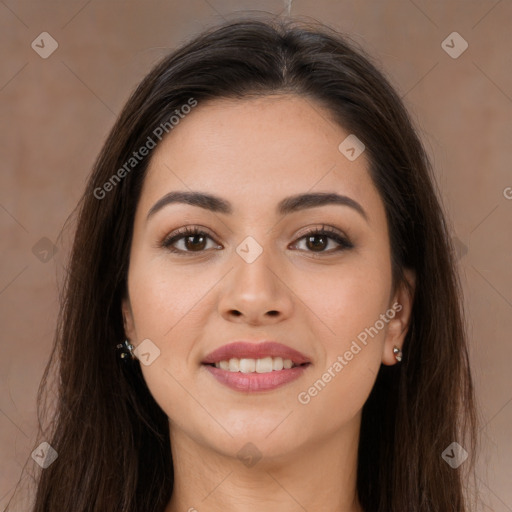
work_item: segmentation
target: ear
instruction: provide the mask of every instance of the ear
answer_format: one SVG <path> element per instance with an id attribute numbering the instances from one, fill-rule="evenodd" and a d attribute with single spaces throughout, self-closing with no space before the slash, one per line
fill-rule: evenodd
<path id="1" fill-rule="evenodd" d="M 133 317 L 133 313 L 131 308 L 131 304 L 129 298 L 126 294 L 122 301 L 122 309 L 123 321 L 126 339 L 132 342 L 136 339 L 135 325 Z"/>
<path id="2" fill-rule="evenodd" d="M 415 290 L 416 280 L 414 271 L 410 269 L 403 269 L 404 275 L 407 283 L 403 282 L 399 285 L 390 304 L 390 309 L 395 311 L 395 316 L 389 321 L 383 349 L 382 363 L 389 366 L 397 363 L 393 350 L 395 346 L 402 350 L 404 340 L 406 336 L 410 322 Z"/>

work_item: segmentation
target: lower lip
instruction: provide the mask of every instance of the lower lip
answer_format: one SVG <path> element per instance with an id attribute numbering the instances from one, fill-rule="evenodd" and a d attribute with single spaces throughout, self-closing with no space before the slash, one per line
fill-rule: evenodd
<path id="1" fill-rule="evenodd" d="M 292 368 L 264 373 L 252 373 L 232 372 L 208 365 L 203 365 L 219 382 L 237 391 L 250 392 L 257 392 L 275 389 L 285 384 L 298 379 L 309 365 L 307 364 Z"/>

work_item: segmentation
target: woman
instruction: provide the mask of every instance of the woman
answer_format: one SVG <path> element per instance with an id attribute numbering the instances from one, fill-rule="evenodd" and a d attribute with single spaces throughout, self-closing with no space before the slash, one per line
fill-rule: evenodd
<path id="1" fill-rule="evenodd" d="M 465 492 L 475 452 L 475 414 L 459 287 L 448 229 L 437 196 L 429 161 L 399 96 L 362 50 L 331 29 L 302 23 L 241 19 L 207 31 L 169 55 L 147 75 L 127 103 L 98 158 L 80 205 L 78 222 L 54 350 L 43 384 L 53 362 L 59 361 L 59 396 L 54 424 L 41 435 L 43 463 L 33 511 L 113 511 L 138 512 L 294 510 L 364 512 L 461 511 L 471 508 Z"/>

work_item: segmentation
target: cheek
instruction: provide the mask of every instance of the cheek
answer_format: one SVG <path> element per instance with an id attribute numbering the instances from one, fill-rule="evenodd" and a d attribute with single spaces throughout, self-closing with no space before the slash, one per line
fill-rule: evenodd
<path id="1" fill-rule="evenodd" d="M 162 257 L 152 258 L 137 257 L 133 260 L 129 275 L 129 289 L 131 305 L 135 326 L 137 344 L 148 338 L 157 347 L 158 357 L 149 365 L 141 364 L 141 369 L 147 384 L 152 394 L 163 409 L 169 412 L 168 398 L 183 396 L 183 390 L 178 383 L 189 377 L 192 363 L 191 357 L 195 342 L 200 336 L 200 327 L 202 323 L 198 317 L 204 297 L 211 285 L 206 277 L 200 278 L 189 275 L 188 271 L 172 265 Z"/>
<path id="2" fill-rule="evenodd" d="M 315 314 L 310 316 L 317 328 L 315 334 L 320 341 L 322 365 L 316 369 L 297 397 L 297 401 L 307 412 L 304 416 L 304 421 L 317 423 L 320 418 L 328 424 L 339 425 L 349 420 L 361 409 L 372 388 L 381 364 L 384 339 L 388 323 L 382 317 L 388 309 L 388 301 L 391 290 L 391 276 L 387 260 L 374 258 L 370 263 L 350 266 L 349 271 L 336 271 L 329 275 L 329 279 L 319 279 L 312 281 L 302 289 L 301 295 L 307 298 L 306 303 Z"/>
<path id="3" fill-rule="evenodd" d="M 325 336 L 321 337 L 326 341 L 325 346 L 327 350 L 343 350 L 361 332 L 373 325 L 387 309 L 391 288 L 391 272 L 384 257 L 381 261 L 376 258 L 372 261 L 364 262 L 360 257 L 357 262 L 354 257 L 354 263 L 343 265 L 329 273 L 316 274 L 308 279 L 297 280 L 294 286 L 294 290 L 312 313 L 310 317 Z"/>
<path id="4" fill-rule="evenodd" d="M 201 308 L 206 295 L 218 280 L 218 276 L 201 269 L 199 264 L 196 267 L 172 264 L 164 255 L 153 258 L 140 259 L 134 262 L 133 267 L 130 272 L 129 289 L 133 313 L 136 320 L 137 334 L 139 338 L 145 337 L 159 339 L 169 339 L 173 337 L 172 332 L 178 328 L 180 323 L 191 323 Z"/>
<path id="5" fill-rule="evenodd" d="M 178 418 L 190 405 L 190 397 L 184 389 L 190 388 L 189 384 L 182 385 L 189 380 L 192 368 L 191 356 L 195 342 L 199 337 L 199 320 L 197 316 L 197 310 L 205 291 L 195 285 L 201 284 L 201 280 L 193 278 L 166 263 L 162 257 L 151 260 L 138 260 L 130 273 L 129 286 L 131 305 L 135 322 L 137 343 L 149 338 L 158 348 L 159 354 L 150 365 L 144 365 L 141 360 L 140 365 L 144 379 L 152 396 L 169 418 Z M 207 283 L 202 280 L 202 286 L 206 287 Z"/>

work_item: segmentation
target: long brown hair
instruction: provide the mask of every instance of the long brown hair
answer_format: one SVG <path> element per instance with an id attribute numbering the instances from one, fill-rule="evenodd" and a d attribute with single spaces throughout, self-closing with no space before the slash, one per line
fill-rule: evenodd
<path id="1" fill-rule="evenodd" d="M 58 363 L 58 389 L 55 413 L 47 425 L 41 425 L 39 439 L 48 441 L 59 457 L 39 475 L 33 512 L 95 511 L 162 512 L 171 497 L 174 476 L 167 418 L 147 388 L 138 364 L 124 365 L 114 347 L 124 340 L 121 300 L 125 292 L 135 209 L 151 154 L 146 155 L 103 194 L 98 192 L 154 133 L 179 108 L 193 98 L 200 104 L 208 99 L 287 93 L 302 95 L 325 106 L 343 128 L 356 135 L 366 146 L 371 176 L 384 202 L 389 227 L 394 284 L 404 282 L 403 268 L 413 269 L 417 278 L 411 322 L 403 348 L 402 364 L 382 367 L 363 410 L 358 462 L 357 493 L 365 512 L 459 512 L 469 510 L 465 489 L 474 468 L 476 420 L 460 290 L 449 227 L 444 216 L 431 164 L 402 101 L 381 71 L 358 45 L 323 24 L 293 20 L 261 20 L 241 18 L 209 29 L 166 56 L 143 80 L 127 102 L 98 157 L 79 206 L 77 226 L 67 274 L 53 350 L 41 384 L 38 405 L 42 415 L 51 367 Z M 440 455 L 455 440 L 469 453 L 469 459 L 454 470 Z"/>

